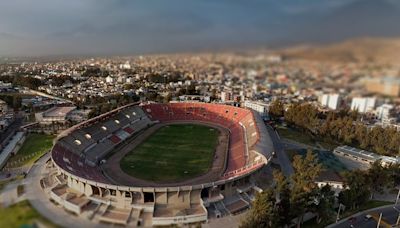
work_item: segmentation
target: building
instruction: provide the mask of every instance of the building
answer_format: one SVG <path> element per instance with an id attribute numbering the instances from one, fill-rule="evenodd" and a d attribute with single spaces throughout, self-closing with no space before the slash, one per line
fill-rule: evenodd
<path id="1" fill-rule="evenodd" d="M 338 108 L 339 108 L 341 102 L 341 98 L 339 94 L 323 94 L 323 95 L 319 97 L 319 101 L 322 106 L 327 107 L 333 110 L 335 110 Z"/>
<path id="2" fill-rule="evenodd" d="M 348 146 L 340 146 L 336 148 L 335 148 L 333 152 L 338 155 L 354 160 L 364 163 L 371 164 L 377 161 L 380 161 L 382 165 L 396 164 L 400 164 L 400 158 L 396 157 L 392 157 L 379 155 L 371 152 L 356 148 Z"/>
<path id="3" fill-rule="evenodd" d="M 120 69 L 131 69 L 131 65 L 130 65 L 129 61 L 124 62 L 126 63 L 120 64 Z"/>
<path id="4" fill-rule="evenodd" d="M 384 104 L 378 107 L 377 106 L 375 113 L 378 119 L 384 122 L 385 122 L 390 119 L 391 115 L 391 111 L 393 110 L 393 105 L 388 104 Z"/>
<path id="5" fill-rule="evenodd" d="M 191 102 L 196 101 L 208 103 L 211 101 L 211 97 L 210 96 L 196 95 L 181 95 L 183 96 L 179 96 L 179 100 L 182 101 L 186 101 Z"/>
<path id="6" fill-rule="evenodd" d="M 68 113 L 66 118 L 72 122 L 74 123 L 78 123 L 87 120 L 91 109 L 88 109 L 82 110 L 75 109 Z"/>
<path id="7" fill-rule="evenodd" d="M 107 84 L 108 83 L 114 83 L 115 81 L 115 79 L 113 77 L 109 76 L 108 75 L 105 79 Z"/>
<path id="8" fill-rule="evenodd" d="M 400 96 L 400 78 L 392 77 L 385 77 L 381 78 L 370 78 L 366 79 L 365 84 L 367 91 L 371 92 L 388 96 L 393 96 L 395 97 Z"/>
<path id="9" fill-rule="evenodd" d="M 221 100 L 222 102 L 231 101 L 233 100 L 233 95 L 231 91 L 222 91 L 221 94 Z"/>
<path id="10" fill-rule="evenodd" d="M 76 109 L 76 107 L 66 106 L 68 107 L 54 107 L 47 110 L 43 112 L 37 113 L 35 113 L 35 117 L 37 122 L 41 124 L 45 124 L 62 123 L 66 123 L 68 119 L 67 117 L 70 113 Z"/>
<path id="11" fill-rule="evenodd" d="M 12 83 L 5 83 L 2 81 L 0 81 L 0 91 L 7 91 L 13 88 Z"/>
<path id="12" fill-rule="evenodd" d="M 10 109 L 5 101 L 1 100 L 0 101 L 0 132 L 5 131 L 8 127 L 10 125 L 13 123 L 15 117 L 13 112 L 12 109 Z"/>
<path id="13" fill-rule="evenodd" d="M 0 100 L 0 115 L 4 114 L 8 112 L 8 106 L 6 102 L 2 100 Z"/>
<path id="14" fill-rule="evenodd" d="M 261 101 L 254 101 L 246 100 L 244 103 L 244 107 L 250 109 L 254 110 L 255 111 L 265 120 L 269 118 L 269 104 L 266 103 Z"/>
<path id="15" fill-rule="evenodd" d="M 344 190 L 345 186 L 344 182 L 342 177 L 335 172 L 334 171 L 326 170 L 325 170 L 320 173 L 320 174 L 316 179 L 316 184 L 317 184 L 319 188 L 321 188 L 327 185 L 329 185 L 334 192 L 337 197 L 341 191 Z"/>
<path id="16" fill-rule="evenodd" d="M 355 110 L 361 113 L 364 113 L 373 111 L 376 105 L 376 98 L 374 97 L 355 97 L 352 99 L 351 108 L 353 110 Z"/>

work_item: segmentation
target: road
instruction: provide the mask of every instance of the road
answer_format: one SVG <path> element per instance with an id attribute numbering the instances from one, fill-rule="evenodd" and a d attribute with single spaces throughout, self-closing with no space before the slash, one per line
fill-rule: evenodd
<path id="1" fill-rule="evenodd" d="M 340 221 L 336 224 L 333 224 L 327 227 L 332 228 L 347 228 L 351 226 L 352 225 L 356 228 L 360 227 L 365 228 L 376 228 L 377 226 L 377 222 L 374 218 L 369 219 L 365 219 L 365 215 L 370 214 L 370 215 L 375 214 L 378 218 L 380 213 L 382 213 L 382 218 L 381 227 L 384 227 L 384 225 L 391 225 L 395 224 L 399 215 L 399 211 L 397 211 L 392 207 L 395 205 L 391 205 L 383 207 L 382 207 L 378 209 L 373 209 L 369 210 L 366 212 L 359 213 L 353 216 L 354 219 L 348 219 L 348 218 Z M 400 206 L 396 207 L 400 209 Z"/>
<path id="2" fill-rule="evenodd" d="M 6 131 L 1 133 L 0 136 L 0 144 L 4 146 L 7 144 L 2 142 L 6 140 L 5 139 L 9 137 L 10 134 L 14 135 L 17 130 L 18 132 L 18 130 L 22 124 L 23 120 L 23 118 L 21 117 L 16 117 L 15 121 L 6 129 Z"/>
<path id="3" fill-rule="evenodd" d="M 273 141 L 274 149 L 278 159 L 281 169 L 283 173 L 286 177 L 290 177 L 294 172 L 292 165 L 285 151 L 279 135 L 278 134 L 271 126 L 268 125 L 266 126 L 272 141 Z"/>

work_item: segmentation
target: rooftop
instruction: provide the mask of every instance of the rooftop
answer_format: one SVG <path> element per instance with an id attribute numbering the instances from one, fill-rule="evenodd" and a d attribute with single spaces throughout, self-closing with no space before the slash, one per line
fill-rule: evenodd
<path id="1" fill-rule="evenodd" d="M 70 112 L 76 109 L 76 107 L 72 107 L 68 106 L 69 107 L 54 107 L 49 109 L 44 112 L 44 115 L 48 117 L 61 117 L 65 116 Z"/>

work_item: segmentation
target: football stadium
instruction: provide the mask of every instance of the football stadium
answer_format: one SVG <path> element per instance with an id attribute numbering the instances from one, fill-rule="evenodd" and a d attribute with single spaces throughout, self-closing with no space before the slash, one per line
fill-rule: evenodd
<path id="1" fill-rule="evenodd" d="M 264 123 L 258 114 L 250 110 L 227 105 L 206 103 L 170 103 L 166 104 L 150 103 L 142 104 L 136 103 L 121 107 L 99 116 L 76 125 L 60 134 L 55 141 L 51 154 L 51 160 L 48 165 L 49 174 L 41 180 L 41 185 L 49 194 L 50 199 L 68 211 L 95 222 L 134 226 L 152 226 L 178 224 L 191 224 L 202 223 L 208 220 L 242 212 L 248 209 L 256 193 L 262 191 L 255 183 L 255 176 L 273 157 L 273 145 Z"/>

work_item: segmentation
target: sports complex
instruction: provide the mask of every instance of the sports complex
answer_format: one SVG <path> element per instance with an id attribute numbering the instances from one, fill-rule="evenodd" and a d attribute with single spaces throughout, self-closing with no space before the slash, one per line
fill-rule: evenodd
<path id="1" fill-rule="evenodd" d="M 67 210 L 92 221 L 133 226 L 150 226 L 180 224 L 192 224 L 205 222 L 209 219 L 239 213 L 249 208 L 250 204 L 256 193 L 262 190 L 255 185 L 254 177 L 273 157 L 273 145 L 264 123 L 258 114 L 250 110 L 221 104 L 199 103 L 172 103 L 164 104 L 150 103 L 142 104 L 136 103 L 124 106 L 74 126 L 60 134 L 55 141 L 47 167 L 49 174 L 41 180 L 41 186 L 49 195 L 50 199 Z"/>

